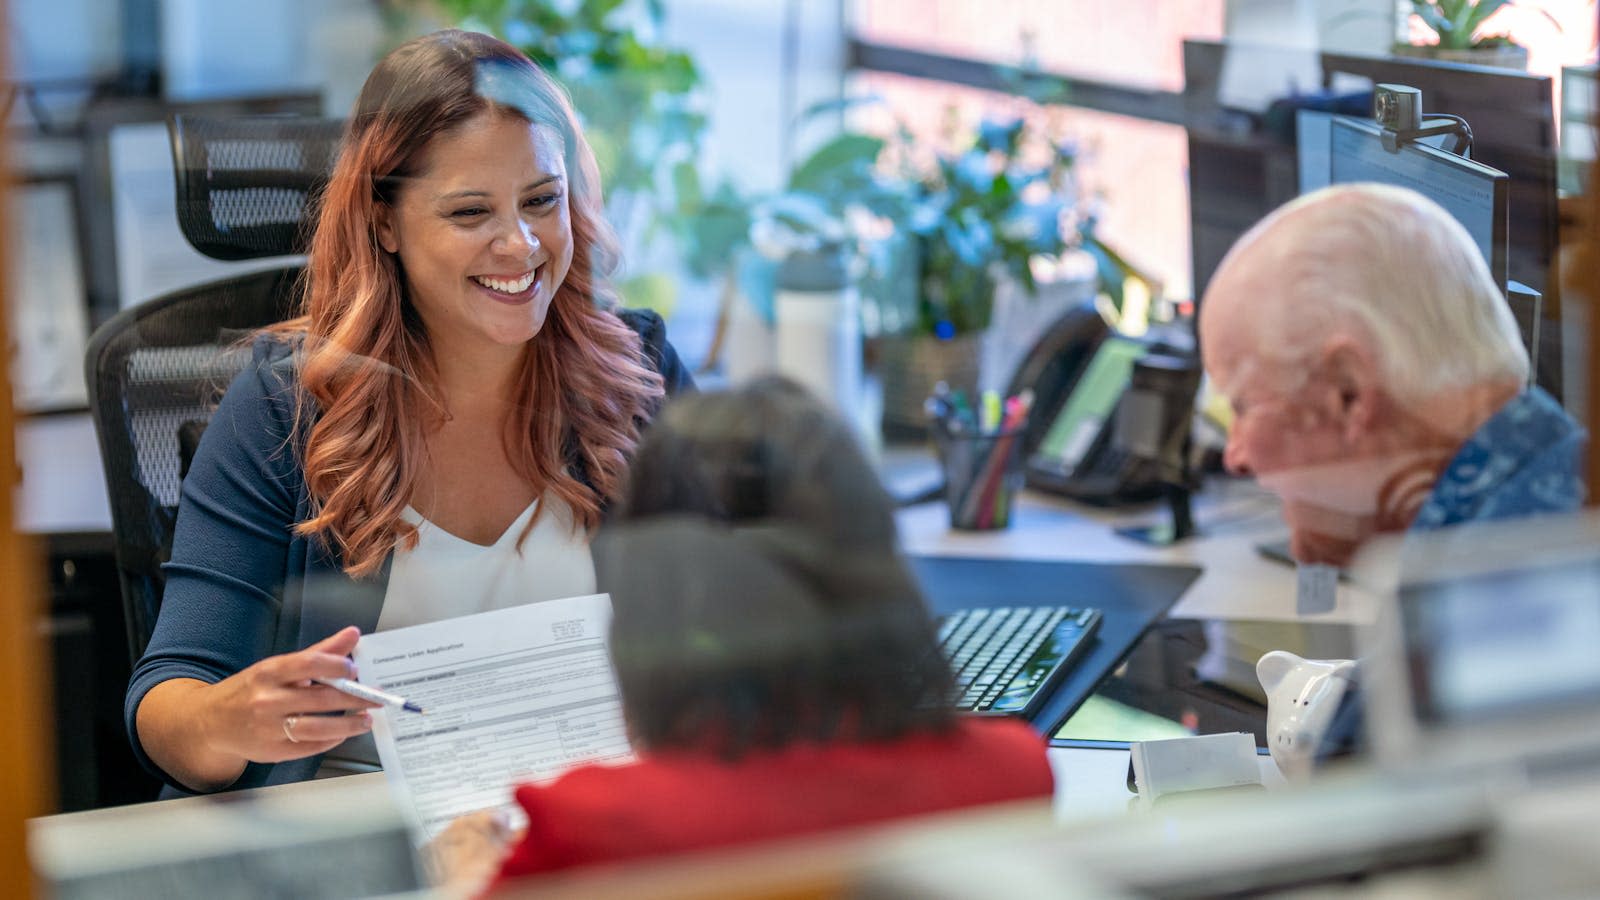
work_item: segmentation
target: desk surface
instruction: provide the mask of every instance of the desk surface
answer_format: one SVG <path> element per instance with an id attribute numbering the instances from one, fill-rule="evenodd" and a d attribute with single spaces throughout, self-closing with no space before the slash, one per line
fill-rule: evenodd
<path id="1" fill-rule="evenodd" d="M 1157 506 L 1131 512 L 1098 509 L 1034 491 L 1025 492 L 1019 499 L 1011 528 L 989 532 L 963 532 L 950 529 L 947 506 L 939 500 L 902 509 L 897 518 L 904 546 L 909 553 L 927 555 L 982 556 L 1079 561 L 1196 565 L 1202 568 L 1200 576 L 1169 612 L 1170 617 L 1205 619 L 1295 620 L 1352 623 L 1372 621 L 1372 609 L 1360 591 L 1340 583 L 1333 611 L 1302 617 L 1296 610 L 1296 576 L 1293 568 L 1260 556 L 1255 545 L 1280 538 L 1286 533 L 1276 498 L 1250 481 L 1218 479 L 1196 498 L 1194 515 L 1203 535 L 1170 547 L 1153 547 L 1115 534 L 1113 526 L 1150 521 L 1166 514 Z"/>

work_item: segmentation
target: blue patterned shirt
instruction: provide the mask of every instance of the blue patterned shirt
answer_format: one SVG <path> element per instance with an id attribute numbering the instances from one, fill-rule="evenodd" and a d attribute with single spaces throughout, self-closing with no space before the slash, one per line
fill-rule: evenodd
<path id="1" fill-rule="evenodd" d="M 1493 415 L 1464 443 L 1441 474 L 1410 528 L 1411 532 L 1430 531 L 1468 523 L 1575 511 L 1581 506 L 1586 490 L 1580 473 L 1586 433 L 1550 395 L 1536 387 L 1522 391 Z M 1316 751 L 1319 760 L 1343 755 L 1363 745 L 1364 704 L 1360 687 L 1346 693 Z"/>
<path id="2" fill-rule="evenodd" d="M 1411 531 L 1426 531 L 1466 523 L 1574 511 L 1581 505 L 1586 492 L 1580 470 L 1586 433 L 1549 394 L 1536 387 L 1525 390 L 1499 410 L 1466 441 L 1442 473 L 1411 526 Z"/>

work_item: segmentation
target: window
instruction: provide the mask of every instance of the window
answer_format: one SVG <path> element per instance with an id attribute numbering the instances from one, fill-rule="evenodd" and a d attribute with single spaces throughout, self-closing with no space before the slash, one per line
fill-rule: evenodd
<path id="1" fill-rule="evenodd" d="M 1181 41 L 1185 37 L 1221 38 L 1223 31 L 1223 0 L 1096 0 L 1063 4 L 1060 0 L 1011 0 L 1001 3 L 980 3 L 969 0 L 858 0 L 855 31 L 860 39 L 993 62 L 1016 63 L 1028 52 L 1046 70 L 1138 87 L 1177 91 L 1182 89 Z"/>
<path id="2" fill-rule="evenodd" d="M 890 113 L 867 113 L 871 127 L 887 129 L 898 118 L 917 135 L 944 146 L 952 129 L 966 135 L 984 116 L 1025 114 L 1054 138 L 1076 141 L 1080 149 L 1078 176 L 1084 199 L 1098 212 L 1100 237 L 1162 282 L 1169 297 L 1189 297 L 1191 281 L 1185 134 L 1180 125 L 1072 106 L 1039 106 L 999 93 L 934 80 L 868 71 L 855 77 L 858 90 L 883 95 Z M 1182 42 L 1185 37 L 1220 38 L 1223 32 L 1223 0 L 1194 0 L 1182 3 L 1153 0 L 1062 4 L 1056 0 L 1018 0 L 1001 4 L 953 0 L 861 0 L 856 5 L 855 36 L 862 41 L 999 64 L 1035 63 L 1044 71 L 1077 77 L 1134 93 L 1177 93 L 1183 88 Z"/>
<path id="3" fill-rule="evenodd" d="M 1176 95 L 1183 90 L 1182 43 L 1185 38 L 1224 39 L 1228 33 L 1261 32 L 1259 20 L 1231 21 L 1225 0 L 1081 0 L 1067 5 L 1056 0 L 1009 0 L 1000 4 L 960 0 L 857 0 L 853 12 L 854 39 L 875 49 L 904 48 L 921 54 L 911 68 L 867 54 L 867 71 L 856 75 L 857 88 L 885 96 L 892 113 L 870 123 L 886 129 L 896 117 L 921 138 L 945 139 L 953 128 L 969 128 L 985 115 L 1016 114 L 1020 101 L 1004 94 L 951 83 L 983 80 L 984 64 L 1013 65 L 1028 61 L 1049 72 L 1082 80 L 1079 106 L 1032 107 L 1030 114 L 1052 133 L 1078 142 L 1082 150 L 1078 174 L 1087 201 L 1098 203 L 1102 238 L 1163 281 L 1168 297 L 1186 297 L 1191 289 L 1187 148 Z M 1529 71 L 1555 78 L 1558 109 L 1561 68 L 1594 60 L 1597 24 L 1592 3 L 1529 0 L 1502 10 L 1491 21 L 1490 31 L 1504 31 L 1530 49 Z M 1414 17 L 1398 26 L 1421 40 L 1426 31 Z M 914 71 L 922 78 L 893 73 Z"/>
<path id="4" fill-rule="evenodd" d="M 885 73 L 865 73 L 855 77 L 859 92 L 880 94 L 887 102 L 862 114 L 866 130 L 887 134 L 898 120 L 920 139 L 942 148 L 966 139 L 984 117 L 1026 115 L 1036 127 L 1056 140 L 1076 141 L 1080 152 L 1077 171 L 1081 200 L 1098 214 L 1098 235 L 1137 266 L 1161 280 L 1166 297 L 1189 297 L 1191 286 L 1186 137 L 1181 126 L 1059 105 L 1041 106 L 1006 94 Z"/>

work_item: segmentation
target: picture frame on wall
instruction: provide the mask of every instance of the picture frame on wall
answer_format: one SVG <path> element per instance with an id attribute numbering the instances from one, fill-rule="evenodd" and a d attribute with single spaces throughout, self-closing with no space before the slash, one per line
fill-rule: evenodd
<path id="1" fill-rule="evenodd" d="M 17 179 L 6 185 L 6 200 L 9 204 L 10 337 L 7 358 L 11 370 L 14 402 L 19 413 L 28 414 L 87 410 L 87 396 L 84 363 L 90 328 L 81 221 L 78 216 L 78 185 L 72 175 L 54 175 Z"/>

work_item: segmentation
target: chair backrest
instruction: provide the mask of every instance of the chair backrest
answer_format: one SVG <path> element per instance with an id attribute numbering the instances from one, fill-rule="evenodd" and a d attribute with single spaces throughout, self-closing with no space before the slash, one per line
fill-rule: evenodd
<path id="1" fill-rule="evenodd" d="M 225 388 L 250 359 L 243 342 L 257 329 L 283 320 L 294 312 L 303 267 L 297 263 L 187 288 L 124 310 L 101 326 L 90 339 L 86 362 L 89 402 L 97 430 L 110 500 L 116 554 L 132 658 L 137 662 L 152 634 L 164 585 L 161 564 L 169 559 L 181 481 L 201 434 Z M 174 159 L 178 219 L 185 237 L 202 253 L 225 261 L 291 256 L 304 250 L 317 197 L 336 158 L 343 124 L 334 120 L 264 116 L 225 118 L 175 116 L 169 123 Z"/>
<path id="2" fill-rule="evenodd" d="M 160 565 L 169 558 L 180 484 L 197 437 L 232 378 L 249 362 L 250 350 L 243 343 L 255 329 L 286 319 L 292 312 L 299 268 L 269 270 L 176 292 L 123 311 L 100 327 L 90 340 L 86 362 L 89 402 L 97 431 L 110 501 L 115 549 L 132 658 L 137 661 L 151 637 L 165 582 Z"/>
<path id="3" fill-rule="evenodd" d="M 168 122 L 175 168 L 178 222 L 186 239 L 204 255 L 228 261 L 302 253 L 310 237 L 310 212 L 328 178 L 339 149 L 343 126 L 342 120 L 284 116 L 258 116 L 222 118 L 176 115 Z"/>

